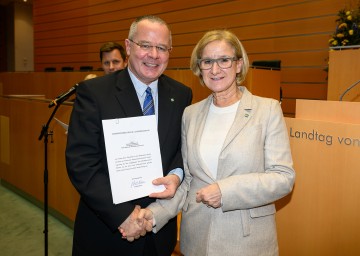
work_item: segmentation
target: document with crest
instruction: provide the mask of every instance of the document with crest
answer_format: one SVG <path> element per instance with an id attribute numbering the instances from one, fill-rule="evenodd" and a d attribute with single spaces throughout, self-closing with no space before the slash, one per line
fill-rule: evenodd
<path id="1" fill-rule="evenodd" d="M 157 129 L 156 115 L 151 115 L 147 116 L 134 117 L 106 120 L 102 120 L 105 142 L 108 166 L 113 200 L 113 204 L 117 204 L 128 201 L 147 196 L 154 192 L 161 192 L 165 190 L 164 185 L 156 186 L 152 184 L 153 180 L 163 176 L 161 157 Z"/>

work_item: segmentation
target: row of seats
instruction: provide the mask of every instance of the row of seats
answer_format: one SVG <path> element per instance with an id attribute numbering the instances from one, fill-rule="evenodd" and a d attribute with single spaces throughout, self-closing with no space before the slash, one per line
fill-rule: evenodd
<path id="1" fill-rule="evenodd" d="M 265 69 L 276 70 L 281 70 L 281 60 L 254 60 L 252 63 L 252 67 L 255 68 Z"/>
<path id="2" fill-rule="evenodd" d="M 276 70 L 280 70 L 281 68 L 281 60 L 257 60 L 252 62 L 252 67 L 257 68 L 269 69 Z M 91 66 L 80 66 L 80 71 L 93 71 L 93 67 Z M 61 70 L 63 72 L 69 72 L 74 71 L 74 67 L 62 67 Z M 47 67 L 43 70 L 46 72 L 55 72 L 57 71 L 55 67 Z M 99 67 L 98 71 L 102 71 L 101 67 L 100 69 Z"/>
<path id="3" fill-rule="evenodd" d="M 80 67 L 79 71 L 83 71 L 85 72 L 89 71 L 93 71 L 93 67 L 91 66 L 80 66 Z M 67 67 L 62 67 L 60 71 L 65 72 L 70 72 L 74 71 L 74 67 L 66 66 Z M 46 72 L 57 72 L 56 67 L 47 67 L 43 70 Z M 102 71 L 102 68 L 99 68 L 98 71 Z"/>

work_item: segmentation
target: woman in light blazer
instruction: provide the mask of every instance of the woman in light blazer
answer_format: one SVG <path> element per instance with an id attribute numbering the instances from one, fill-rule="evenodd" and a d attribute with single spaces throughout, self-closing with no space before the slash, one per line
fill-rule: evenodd
<path id="1" fill-rule="evenodd" d="M 182 208 L 182 216 L 180 240 L 181 251 L 185 256 L 220 255 L 236 255 L 249 256 L 278 255 L 278 248 L 275 217 L 275 201 L 289 194 L 292 190 L 295 178 L 287 131 L 279 101 L 252 95 L 242 84 L 245 79 L 249 66 L 248 57 L 239 39 L 229 30 L 216 30 L 207 32 L 194 48 L 191 58 L 191 69 L 212 92 L 208 98 L 186 108 L 182 119 L 182 151 L 186 177 L 171 200 L 159 200 L 144 211 L 153 215 L 156 223 L 155 233 Z"/>

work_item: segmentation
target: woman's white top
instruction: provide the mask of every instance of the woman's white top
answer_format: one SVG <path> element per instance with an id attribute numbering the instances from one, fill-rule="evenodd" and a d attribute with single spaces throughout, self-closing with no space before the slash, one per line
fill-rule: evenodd
<path id="1" fill-rule="evenodd" d="M 202 135 L 200 146 L 200 154 L 203 160 L 211 172 L 214 179 L 216 179 L 217 175 L 218 158 L 222 148 L 223 144 L 228 133 L 234 121 L 237 109 L 240 101 L 238 101 L 230 106 L 224 107 L 218 107 L 213 104 L 213 101 L 211 104 Z"/>

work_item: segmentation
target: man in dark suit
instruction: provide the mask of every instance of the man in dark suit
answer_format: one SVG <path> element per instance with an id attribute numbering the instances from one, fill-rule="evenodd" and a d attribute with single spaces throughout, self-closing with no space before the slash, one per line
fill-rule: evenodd
<path id="1" fill-rule="evenodd" d="M 71 181 L 81 196 L 74 226 L 73 255 L 97 255 L 101 256 L 124 255 L 140 256 L 145 255 L 170 256 L 176 244 L 177 233 L 176 218 L 172 220 L 157 234 L 150 232 L 136 241 L 131 243 L 124 239 L 119 231 L 121 226 L 125 226 L 132 220 L 131 216 L 136 216 L 139 209 L 135 206 L 145 207 L 155 200 L 153 197 L 145 197 L 135 200 L 113 205 L 102 125 L 102 120 L 120 118 L 143 116 L 142 108 L 146 95 L 145 90 L 150 86 L 153 96 L 155 113 L 157 118 L 160 149 L 164 177 L 156 180 L 166 186 L 166 191 L 151 195 L 160 198 L 172 197 L 181 181 L 183 173 L 183 163 L 181 153 L 181 119 L 183 111 L 191 102 L 192 98 L 191 89 L 176 81 L 162 74 L 167 66 L 172 43 L 170 29 L 164 21 L 155 16 L 144 16 L 135 20 L 130 27 L 129 37 L 125 41 L 128 57 L 128 67 L 122 71 L 118 71 L 106 76 L 84 81 L 77 87 L 77 95 L 69 125 L 66 159 L 68 173 Z"/>

